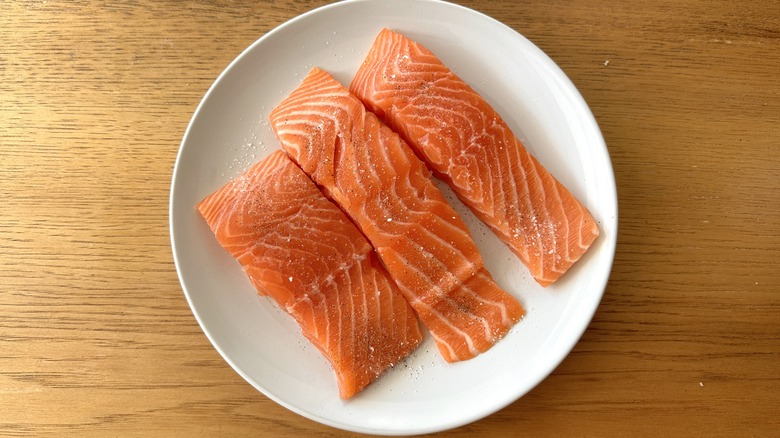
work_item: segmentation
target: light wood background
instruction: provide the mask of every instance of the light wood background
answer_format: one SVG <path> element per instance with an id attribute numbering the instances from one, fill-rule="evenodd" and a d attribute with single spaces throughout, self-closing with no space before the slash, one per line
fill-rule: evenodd
<path id="1" fill-rule="evenodd" d="M 221 358 L 202 333 L 188 307 L 174 271 L 167 227 L 168 191 L 177 148 L 194 109 L 214 79 L 237 54 L 270 29 L 325 2 L 300 0 L 232 1 L 0 1 L 0 422 L 0 436 L 352 436 L 293 414 L 252 389 Z M 619 241 L 613 270 L 604 299 L 587 332 L 567 359 L 531 393 L 491 417 L 441 435 L 448 436 L 776 436 L 780 427 L 780 101 L 780 5 L 779 1 L 621 0 L 523 1 L 469 0 L 462 3 L 497 18 L 524 34 L 550 55 L 572 79 L 590 105 L 604 133 L 616 172 L 620 209 Z"/>

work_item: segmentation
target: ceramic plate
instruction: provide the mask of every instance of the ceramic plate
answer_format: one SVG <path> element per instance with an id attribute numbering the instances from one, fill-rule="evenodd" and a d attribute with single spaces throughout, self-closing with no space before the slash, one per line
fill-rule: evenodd
<path id="1" fill-rule="evenodd" d="M 487 416 L 523 396 L 555 369 L 583 334 L 601 299 L 613 261 L 617 230 L 616 192 L 610 159 L 602 136 L 586 103 L 562 71 L 542 51 L 512 29 L 473 10 L 443 2 L 419 0 L 349 1 L 320 8 L 295 18 L 260 38 L 228 66 L 201 101 L 183 138 L 173 176 L 170 201 L 170 229 L 175 262 L 184 293 L 200 325 L 217 350 L 239 374 L 262 393 L 298 414 L 331 426 L 357 432 L 392 435 L 428 433 L 456 427 Z M 496 281 L 523 303 L 529 313 L 496 347 L 470 361 L 450 365 L 440 357 L 429 335 L 417 351 L 349 402 L 339 400 L 334 373 L 325 358 L 303 337 L 294 321 L 268 299 L 258 296 L 239 266 L 219 245 L 194 208 L 197 202 L 279 147 L 267 120 L 268 112 L 295 88 L 314 65 L 323 68 L 347 86 L 378 32 L 384 27 L 392 28 L 425 45 L 488 100 L 538 159 L 582 201 L 600 223 L 601 235 L 587 254 L 559 283 L 544 289 L 537 285 L 517 258 L 442 185 L 442 189 L 467 222 Z"/>

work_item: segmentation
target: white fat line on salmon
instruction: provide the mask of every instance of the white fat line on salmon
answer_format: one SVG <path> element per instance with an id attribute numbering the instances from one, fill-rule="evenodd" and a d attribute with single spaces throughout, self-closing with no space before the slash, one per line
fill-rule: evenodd
<path id="1" fill-rule="evenodd" d="M 465 332 L 456 326 L 447 318 L 446 318 L 439 312 L 432 307 L 424 303 L 422 304 L 433 314 L 445 325 L 451 329 L 455 333 L 461 336 L 464 340 L 470 352 L 475 356 L 479 355 L 480 351 L 474 346 L 473 339 Z M 452 356 L 458 360 L 461 360 L 460 356 L 456 355 L 448 342 L 444 342 L 443 339 L 436 335 L 431 330 L 431 335 L 441 340 L 448 348 L 452 352 Z"/>
<path id="2" fill-rule="evenodd" d="M 325 78 L 323 80 L 310 82 L 307 86 L 306 81 L 296 90 L 284 100 L 284 106 L 277 107 L 274 116 L 282 116 L 288 113 L 290 109 L 298 106 L 303 102 L 308 103 L 313 95 L 333 96 L 342 97 L 343 93 L 334 84 L 326 83 Z"/>
<path id="3" fill-rule="evenodd" d="M 548 218 L 545 225 L 549 228 L 545 229 L 548 233 L 550 242 L 548 242 L 548 253 L 552 258 L 552 271 L 562 274 L 565 272 L 558 269 L 560 258 L 560 252 L 558 250 L 559 243 L 556 237 L 562 233 L 557 233 L 557 226 L 551 219 L 552 216 L 545 205 L 545 210 Z M 563 242 L 564 252 L 568 256 L 570 251 L 569 246 L 569 238 L 572 234 L 569 217 L 565 208 L 561 207 L 565 232 L 561 234 L 566 237 Z M 557 185 L 553 180 L 552 188 L 553 192 L 551 195 L 558 200 L 557 205 L 562 206 L 563 200 Z M 578 240 L 581 240 L 581 236 L 578 236 Z"/>
<path id="4" fill-rule="evenodd" d="M 548 209 L 546 199 L 543 205 L 543 209 L 535 211 L 531 218 L 532 223 L 535 234 L 537 244 L 536 249 L 533 254 L 538 258 L 538 263 L 539 271 L 537 275 L 541 278 L 544 277 L 545 258 L 554 254 L 554 249 L 557 244 L 556 237 L 556 226 L 550 217 L 552 216 Z M 551 256 L 553 269 L 550 270 L 554 272 L 555 259 Z M 540 221 L 539 217 L 540 213 L 543 217 Z M 546 192 L 544 197 L 547 198 Z"/>
<path id="5" fill-rule="evenodd" d="M 434 332 L 430 331 L 431 336 L 435 340 L 437 345 L 441 345 L 445 346 L 449 353 L 450 357 L 457 361 L 460 361 L 461 359 L 455 352 L 451 345 L 443 340 L 441 337 L 437 336 Z"/>
<path id="6" fill-rule="evenodd" d="M 351 311 L 349 314 L 350 322 L 351 326 L 349 331 L 351 335 L 351 339 L 350 343 L 351 351 L 350 358 L 354 361 L 357 355 L 355 349 L 357 348 L 355 338 L 357 330 L 356 329 L 356 314 L 357 312 L 355 304 L 355 293 L 349 293 L 348 296 Z M 362 265 L 356 265 L 357 271 L 357 279 L 362 282 L 363 275 L 362 274 Z M 355 283 L 354 282 L 351 276 L 347 276 L 347 280 L 351 283 Z M 348 289 L 353 292 L 355 291 L 354 285 Z M 362 290 L 365 290 L 365 286 L 361 284 Z"/>
<path id="7" fill-rule="evenodd" d="M 310 289 L 303 296 L 292 303 L 294 305 L 301 301 L 310 301 L 310 296 L 319 296 L 323 294 L 321 290 L 327 286 L 336 287 L 335 275 L 348 272 L 353 269 L 353 267 L 358 266 L 362 272 L 361 262 L 365 260 L 369 255 L 370 247 L 363 254 L 353 253 L 352 258 L 352 263 L 341 263 L 334 275 L 334 273 L 330 273 L 324 280 L 319 283 L 310 284 L 306 287 Z M 291 283 L 294 279 L 292 276 L 287 278 Z"/>
<path id="8" fill-rule="evenodd" d="M 417 242 L 407 236 L 408 242 L 413 246 L 415 251 L 426 257 L 430 263 L 435 263 L 444 274 L 441 279 L 446 279 L 448 283 L 455 285 L 461 283 L 459 276 L 451 272 L 443 262 Z M 402 261 L 409 271 L 416 273 L 418 277 L 426 281 L 430 286 L 429 288 L 435 290 L 441 295 L 445 295 L 451 292 L 455 287 L 454 285 L 446 290 L 442 289 L 440 285 L 433 281 L 429 276 L 419 269 L 413 267 L 412 263 L 398 251 L 392 251 L 399 260 Z M 468 259 L 463 257 L 468 263 L 466 272 L 472 272 L 468 279 L 481 268 L 482 264 L 477 265 L 473 263 Z M 377 248 L 377 252 L 381 254 L 393 249 L 388 247 Z M 447 242 L 435 236 L 437 240 L 446 244 Z M 453 245 L 447 245 L 455 251 Z M 424 228 L 420 227 L 422 231 L 429 231 Z M 415 299 L 419 299 L 415 292 Z"/>
<path id="9" fill-rule="evenodd" d="M 471 319 L 481 324 L 485 333 L 485 339 L 494 344 L 496 340 L 490 327 L 490 323 L 485 317 L 479 316 L 471 312 L 463 311 L 458 303 L 448 294 L 440 296 L 440 300 L 446 302 L 454 308 L 459 309 Z M 478 295 L 472 288 L 466 287 L 467 280 L 456 286 L 450 292 L 454 291 L 459 288 L 464 291 L 469 293 L 473 297 L 480 302 L 492 306 L 496 306 L 500 311 L 502 315 L 502 324 L 507 327 L 511 327 L 512 323 L 509 319 L 507 314 L 505 305 L 501 303 L 489 301 Z M 420 299 L 414 301 L 425 306 L 431 307 Z M 468 279 L 474 278 L 482 275 L 479 271 L 474 275 Z"/>
<path id="10" fill-rule="evenodd" d="M 446 233 L 439 232 L 434 234 L 429 228 L 423 227 L 418 223 L 408 221 L 409 225 L 418 226 L 435 240 L 443 246 L 448 247 L 451 252 L 461 258 L 466 260 L 470 259 L 452 243 L 452 240 L 448 241 L 441 237 L 442 234 L 446 234 L 449 239 L 455 238 L 460 241 L 472 242 L 473 240 L 464 223 L 456 216 L 449 216 L 451 214 L 446 212 L 446 217 L 432 213 L 430 213 L 433 217 L 437 226 L 445 229 Z M 412 213 L 407 213 L 407 216 L 419 216 L 436 210 L 432 208 L 425 210 L 412 210 L 408 208 L 406 209 Z M 427 204 L 434 203 L 437 205 L 441 205 L 445 203 L 438 200 L 428 200 Z M 463 224 L 462 228 L 458 226 L 453 222 L 448 219 L 450 217 L 455 221 Z M 396 197 L 396 199 L 403 200 L 393 189 L 393 193 Z"/>
<path id="11" fill-rule="evenodd" d="M 306 100 L 297 107 L 290 109 L 282 114 L 284 117 L 280 124 L 285 125 L 296 122 L 318 120 L 321 124 L 326 121 L 330 121 L 337 125 L 339 116 L 348 117 L 349 112 L 346 106 L 334 104 L 333 99 L 349 99 L 352 97 L 347 94 L 337 93 L 331 94 L 318 94 L 316 98 L 328 99 L 332 100 L 314 101 Z"/>
<path id="12" fill-rule="evenodd" d="M 426 199 L 425 204 L 443 205 L 446 212 L 446 217 L 432 214 L 436 221 L 436 225 L 445 229 L 448 236 L 453 235 L 459 240 L 472 242 L 473 240 L 462 220 L 458 220 L 457 213 L 451 208 L 442 195 L 442 199 Z M 434 233 L 429 229 L 423 227 L 422 230 L 426 232 L 444 247 L 448 247 L 451 252 L 460 258 L 466 260 L 471 260 L 450 241 L 445 240 L 439 236 L 445 233 Z M 402 204 L 408 212 L 419 215 L 436 210 L 430 207 L 426 210 L 413 210 L 405 204 Z M 394 185 L 391 189 L 391 193 L 395 199 L 402 203 L 406 198 L 397 193 Z M 425 252 L 426 256 L 432 255 L 420 246 L 421 252 Z M 462 228 L 457 226 L 455 222 L 463 224 Z M 447 217 L 450 217 L 456 221 L 452 223 Z M 412 216 L 412 214 L 407 213 L 407 216 Z M 454 212 L 455 216 L 449 216 Z M 475 266 L 472 262 L 471 266 Z M 414 223 L 409 224 L 414 226 Z"/>
<path id="13" fill-rule="evenodd" d="M 501 217 L 499 212 L 506 212 L 507 218 L 513 217 L 509 212 L 513 206 L 519 205 L 518 200 L 518 189 L 516 181 L 509 172 L 502 173 L 505 167 L 498 165 L 496 166 L 486 166 L 489 172 L 490 178 L 486 179 L 489 181 L 489 191 L 490 201 Z M 515 148 L 502 146 L 498 151 L 494 147 L 490 151 L 496 155 L 491 157 L 493 163 L 512 163 L 510 156 Z M 503 145 L 512 140 L 502 137 L 498 142 Z M 510 188 L 509 190 L 504 190 L 504 181 L 508 181 Z"/>
<path id="14" fill-rule="evenodd" d="M 488 190 L 478 190 L 484 186 L 478 186 L 476 191 L 470 186 L 468 187 L 458 186 L 454 190 L 466 199 L 469 207 L 487 217 L 495 218 L 497 211 L 502 213 L 507 209 L 503 207 L 496 208 L 497 202 L 495 195 L 496 192 L 493 187 L 495 181 L 500 181 L 500 178 L 494 178 L 492 175 L 492 169 L 488 167 L 487 169 L 479 169 L 482 171 L 487 171 L 490 177 L 484 178 L 490 185 Z M 459 169 L 466 166 L 455 164 L 456 159 L 466 156 L 468 151 L 465 151 L 460 154 L 451 158 L 444 174 L 448 175 L 457 174 Z M 486 200 L 484 195 L 489 195 L 490 199 Z M 492 206 L 492 209 L 487 209 L 488 204 Z"/>
<path id="15" fill-rule="evenodd" d="M 462 286 L 464 291 L 468 291 L 475 299 L 484 304 L 498 308 L 502 316 L 502 322 L 505 326 L 509 327 L 513 325 L 513 322 L 509 319 L 507 311 L 506 306 L 503 302 L 495 301 L 490 301 L 484 298 L 477 293 L 471 288 L 465 286 L 465 284 Z M 482 276 L 483 274 L 479 273 L 475 274 L 478 276 Z"/>
<path id="16" fill-rule="evenodd" d="M 443 299 L 454 308 L 459 310 L 464 313 L 472 320 L 476 322 L 481 324 L 484 330 L 485 334 L 484 336 L 487 341 L 491 343 L 491 344 L 495 342 L 495 336 L 492 336 L 489 321 L 484 317 L 478 316 L 470 311 L 466 311 L 462 309 L 460 305 L 448 295 L 449 296 L 444 297 Z"/>
<path id="17" fill-rule="evenodd" d="M 247 255 L 252 255 L 258 247 L 269 251 L 290 253 L 290 257 L 300 258 L 300 254 L 311 254 L 312 252 L 317 253 L 314 249 L 319 248 L 332 248 L 332 246 L 326 245 L 319 242 L 308 242 L 306 246 L 301 246 L 296 248 L 292 248 L 285 244 L 287 239 L 281 237 L 277 239 L 281 244 L 273 244 L 269 242 L 261 241 L 257 241 L 252 245 L 245 248 L 241 253 L 237 253 L 236 258 L 240 258 Z M 307 228 L 297 228 L 300 229 L 309 229 Z M 294 255 L 298 253 L 298 257 Z M 295 230 L 294 226 L 292 229 Z"/>
<path id="18" fill-rule="evenodd" d="M 587 246 L 583 245 L 582 239 L 585 235 L 581 232 L 583 227 L 586 222 L 585 220 L 578 221 L 580 228 L 579 232 L 577 233 L 579 237 L 578 242 L 578 246 L 583 249 L 587 249 Z M 585 207 L 581 205 L 580 208 L 581 215 L 584 219 L 587 217 Z M 597 233 L 598 228 L 594 228 L 590 235 L 598 236 L 598 231 Z M 568 260 L 572 260 L 571 259 L 567 257 Z M 568 257 L 568 251 L 567 254 Z"/>

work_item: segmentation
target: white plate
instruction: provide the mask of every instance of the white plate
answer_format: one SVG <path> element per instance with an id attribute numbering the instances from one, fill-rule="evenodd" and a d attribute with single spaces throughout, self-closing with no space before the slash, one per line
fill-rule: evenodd
<path id="1" fill-rule="evenodd" d="M 473 10 L 435 0 L 349 1 L 323 7 L 297 17 L 262 37 L 233 61 L 212 86 L 197 109 L 184 136 L 173 175 L 170 203 L 170 227 L 174 259 L 185 295 L 204 332 L 228 363 L 247 381 L 271 399 L 308 418 L 339 428 L 366 433 L 397 435 L 434 432 L 463 425 L 493 413 L 521 397 L 552 372 L 580 338 L 598 306 L 610 272 L 617 236 L 617 204 L 613 173 L 604 140 L 587 105 L 563 72 L 538 48 L 510 28 Z M 472 360 L 451 365 L 443 362 L 429 336 L 417 351 L 352 400 L 345 402 L 338 398 L 335 377 L 327 361 L 304 339 L 293 320 L 265 298 L 259 297 L 236 262 L 223 251 L 195 209 L 195 203 L 279 147 L 266 118 L 273 107 L 289 94 L 314 65 L 327 70 L 347 85 L 382 26 L 393 28 L 428 47 L 495 106 L 535 156 L 588 207 L 600 224 L 601 235 L 587 254 L 559 283 L 545 289 L 536 284 L 515 256 L 455 199 L 447 188 L 443 189 L 466 220 L 496 281 L 523 302 L 529 314 L 492 350 Z"/>

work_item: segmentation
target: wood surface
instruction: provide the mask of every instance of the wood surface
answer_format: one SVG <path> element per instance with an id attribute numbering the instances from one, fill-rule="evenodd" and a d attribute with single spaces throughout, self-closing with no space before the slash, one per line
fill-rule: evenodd
<path id="1" fill-rule="evenodd" d="M 0 436 L 355 436 L 300 417 L 262 395 L 238 376 L 209 343 L 190 311 L 175 274 L 168 234 L 168 194 L 177 149 L 195 107 L 218 74 L 249 44 L 279 24 L 326 2 L 298 0 L 234 1 L 0 1 L 0 405 Z M 603 131 L 613 163 L 619 195 L 619 239 L 613 270 L 601 305 L 583 338 L 555 372 L 527 395 L 494 415 L 441 436 L 776 436 L 780 428 L 780 82 L 780 1 L 514 1 L 470 0 L 461 3 L 499 19 L 537 44 L 567 73 L 588 102 Z"/>

